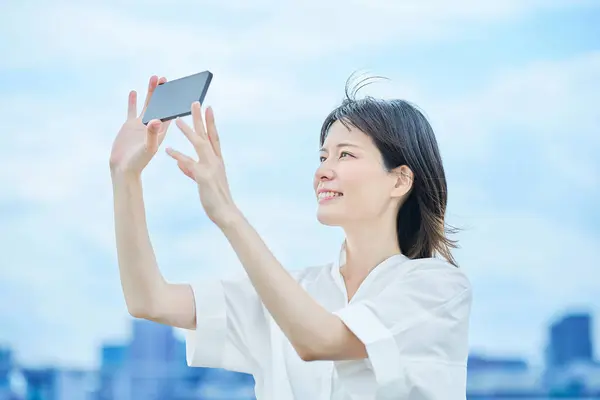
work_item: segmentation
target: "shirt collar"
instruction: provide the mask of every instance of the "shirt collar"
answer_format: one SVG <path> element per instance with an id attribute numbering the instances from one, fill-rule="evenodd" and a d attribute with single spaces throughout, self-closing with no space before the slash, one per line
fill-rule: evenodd
<path id="1" fill-rule="evenodd" d="M 345 265 L 346 261 L 346 249 L 347 243 L 345 238 L 339 249 L 336 250 L 332 263 L 331 273 L 334 280 L 340 288 L 341 290 L 345 292 L 345 284 L 339 268 Z M 365 281 L 372 279 L 376 275 L 384 270 L 389 265 L 398 265 L 409 259 L 404 254 L 396 254 L 389 257 L 376 266 L 365 279 Z"/>

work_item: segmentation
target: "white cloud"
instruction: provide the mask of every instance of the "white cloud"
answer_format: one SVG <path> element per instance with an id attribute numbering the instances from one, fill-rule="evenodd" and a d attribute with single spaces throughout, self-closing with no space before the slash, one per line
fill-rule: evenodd
<path id="1" fill-rule="evenodd" d="M 600 80 L 600 52 L 588 52 L 566 60 L 533 62 L 520 68 L 497 73 L 485 88 L 466 95 L 438 100 L 426 100 L 423 105 L 428 110 L 443 151 L 454 163 L 465 164 L 498 163 L 497 174 L 504 174 L 502 163 L 516 163 L 515 154 L 499 154 L 498 143 L 503 142 L 512 145 L 522 154 L 527 152 L 526 146 L 532 146 L 529 159 L 519 159 L 521 165 L 533 164 L 537 166 L 546 166 L 547 174 L 537 176 L 538 181 L 528 183 L 536 191 L 551 191 L 559 185 L 564 195 L 567 187 L 574 191 L 590 193 L 600 188 L 600 165 L 596 156 L 600 150 L 600 141 L 596 133 L 600 124 L 596 105 L 600 103 L 600 92 L 597 84 Z M 518 175 L 509 179 L 519 180 Z"/>
<path id="2" fill-rule="evenodd" d="M 206 24 L 198 24 L 185 27 L 172 20 L 168 22 L 163 20 L 156 14 L 149 18 L 138 17 L 133 14 L 98 5 L 67 3 L 51 5 L 40 3 L 33 10 L 25 5 L 11 7 L 11 18 L 4 26 L 5 36 L 9 35 L 21 45 L 7 48 L 8 53 L 6 59 L 12 67 L 60 65 L 76 69 L 101 61 L 119 63 L 126 67 L 127 63 L 159 65 L 192 56 L 219 59 L 229 54 L 229 45 L 206 33 Z M 201 45 L 197 42 L 199 37 L 210 37 L 210 40 L 202 40 Z"/>
<path id="3" fill-rule="evenodd" d="M 600 51 L 579 54 L 571 58 L 556 61 L 544 60 L 535 61 L 509 70 L 501 70 L 492 77 L 492 82 L 481 92 L 457 99 L 455 108 L 459 110 L 466 110 L 471 117 L 480 123 L 486 123 L 492 126 L 499 123 L 510 125 L 518 129 L 523 129 L 525 134 L 534 135 L 543 143 L 550 143 L 559 140 L 564 143 L 583 136 L 588 140 L 596 141 L 597 137 L 589 135 L 589 131 L 597 127 L 598 121 L 597 117 L 588 113 L 597 103 L 599 95 L 596 87 L 600 73 Z M 565 128 L 574 125 L 578 128 L 565 132 Z M 456 110 L 452 106 L 446 114 L 450 114 Z"/>
<path id="4" fill-rule="evenodd" d="M 20 46 L 7 47 L 6 59 L 14 66 L 28 66 L 34 64 L 52 64 L 69 65 L 75 68 L 100 61 L 159 66 L 169 70 L 177 70 L 177 65 L 205 65 L 212 66 L 228 62 L 271 63 L 313 59 L 326 55 L 388 45 L 411 45 L 432 40 L 447 40 L 463 32 L 466 26 L 472 27 L 518 19 L 535 11 L 559 7 L 594 6 L 591 1 L 527 1 L 505 0 L 492 3 L 469 0 L 450 3 L 439 0 L 424 1 L 417 3 L 405 2 L 363 1 L 344 2 L 338 0 L 328 2 L 316 1 L 288 4 L 263 1 L 249 5 L 187 2 L 181 3 L 181 12 L 170 14 L 160 6 L 154 7 L 147 3 L 101 5 L 79 4 L 60 2 L 51 6 L 39 2 L 34 9 L 24 5 L 11 7 L 9 16 L 1 33 L 11 36 Z"/>

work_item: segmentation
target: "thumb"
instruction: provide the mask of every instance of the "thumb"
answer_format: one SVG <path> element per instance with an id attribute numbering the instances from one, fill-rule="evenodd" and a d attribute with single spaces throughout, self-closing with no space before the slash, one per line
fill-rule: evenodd
<path id="1" fill-rule="evenodd" d="M 180 170 L 187 176 L 191 179 L 195 181 L 194 175 L 193 174 L 190 170 L 190 169 L 185 166 L 182 161 L 178 161 L 177 164 Z"/>
<path id="2" fill-rule="evenodd" d="M 160 147 L 160 145 L 163 141 L 165 137 L 169 126 L 172 121 L 173 120 L 169 120 L 165 122 L 162 122 L 158 130 L 158 144 Z"/>
<path id="3" fill-rule="evenodd" d="M 146 131 L 146 135 L 145 148 L 147 152 L 151 153 L 155 153 L 158 148 L 159 140 L 158 136 L 162 123 L 160 120 L 153 120 L 148 123 Z"/>

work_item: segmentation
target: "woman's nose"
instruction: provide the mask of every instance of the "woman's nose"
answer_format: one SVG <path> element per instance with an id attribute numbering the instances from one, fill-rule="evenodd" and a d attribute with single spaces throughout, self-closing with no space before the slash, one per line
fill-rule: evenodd
<path id="1" fill-rule="evenodd" d="M 324 161 L 319 167 L 316 172 L 316 177 L 318 181 L 327 180 L 332 180 L 335 175 L 335 173 L 331 166 L 327 165 Z"/>

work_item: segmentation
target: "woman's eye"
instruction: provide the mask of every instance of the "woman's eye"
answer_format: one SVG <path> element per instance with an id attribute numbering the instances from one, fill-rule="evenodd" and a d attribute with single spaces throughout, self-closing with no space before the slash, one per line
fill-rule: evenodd
<path id="1" fill-rule="evenodd" d="M 347 152 L 343 151 L 342 153 L 341 151 L 339 158 L 342 158 L 346 156 L 350 156 L 353 157 L 353 155 Z M 326 159 L 326 157 L 324 156 L 320 156 L 319 158 L 320 162 L 324 162 Z"/>

